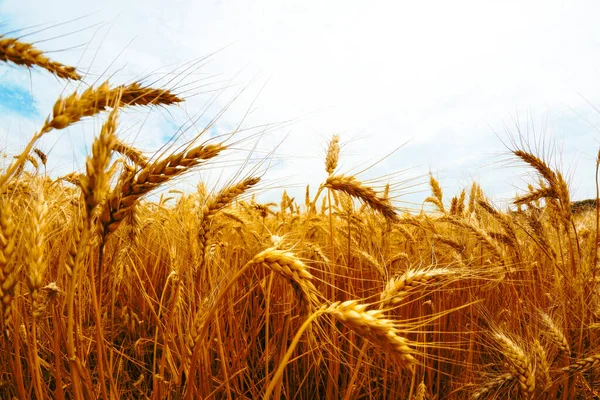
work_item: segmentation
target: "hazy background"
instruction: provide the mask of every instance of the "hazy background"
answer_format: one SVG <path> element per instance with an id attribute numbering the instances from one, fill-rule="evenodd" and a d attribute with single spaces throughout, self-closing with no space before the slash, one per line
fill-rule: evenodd
<path id="1" fill-rule="evenodd" d="M 189 100 L 179 108 L 125 110 L 121 118 L 120 138 L 152 153 L 185 128 L 177 144 L 191 138 L 242 91 L 206 137 L 233 130 L 243 121 L 242 128 L 258 127 L 240 134 L 236 150 L 213 169 L 193 173 L 177 184 L 189 191 L 203 178 L 213 186 L 223 183 L 246 162 L 246 174 L 257 160 L 263 160 L 265 198 L 278 198 L 282 187 L 303 198 L 305 184 L 318 185 L 325 177 L 323 159 L 331 134 L 340 132 L 343 145 L 340 172 L 360 170 L 408 141 L 405 146 L 360 176 L 366 179 L 410 169 L 390 177 L 395 183 L 432 172 L 438 177 L 448 199 L 476 179 L 498 205 L 526 187 L 527 176 L 509 156 L 505 147 L 510 135 L 530 135 L 530 143 L 544 142 L 546 153 L 555 152 L 553 160 L 568 173 L 574 200 L 595 196 L 594 161 L 600 145 L 600 73 L 600 2 L 516 1 L 493 2 L 469 1 L 376 2 L 358 1 L 113 1 L 95 2 L 62 0 L 48 1 L 0 0 L 0 31 L 33 42 L 56 60 L 79 67 L 89 84 L 111 78 L 116 84 L 139 79 L 178 90 Z M 79 83 L 64 83 L 44 72 L 20 68 L 2 63 L 0 67 L 0 152 L 15 154 L 45 119 L 58 95 L 80 89 Z M 102 116 L 70 129 L 47 134 L 39 147 L 49 154 L 48 173 L 57 176 L 83 167 L 88 148 L 102 121 Z M 404 200 L 419 203 L 427 196 L 427 185 L 402 190 Z"/>

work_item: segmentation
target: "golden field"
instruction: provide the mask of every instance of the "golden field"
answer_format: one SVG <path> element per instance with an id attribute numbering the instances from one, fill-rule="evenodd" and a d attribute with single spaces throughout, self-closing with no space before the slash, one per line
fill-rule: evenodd
<path id="1" fill-rule="evenodd" d="M 452 199 L 444 199 L 441 185 L 430 176 L 431 196 L 424 199 L 433 212 L 401 212 L 394 205 L 394 186 L 382 181 L 366 181 L 338 170 L 340 137 L 332 136 L 323 167 L 329 176 L 319 187 L 307 188 L 305 200 L 292 199 L 283 190 L 280 203 L 258 203 L 253 195 L 260 184 L 260 176 L 246 176 L 212 193 L 201 184 L 194 193 L 170 192 L 152 202 L 146 197 L 193 169 L 202 170 L 232 144 L 198 137 L 183 148 L 166 153 L 145 154 L 119 138 L 119 113 L 130 107 L 175 106 L 183 100 L 170 91 L 136 82 L 118 87 L 107 81 L 59 98 L 46 121 L 24 149 L 0 170 L 0 291 L 3 312 L 0 357 L 0 397 L 26 399 L 164 398 L 177 399 L 282 399 L 589 399 L 599 397 L 600 311 L 598 264 L 600 204 L 595 200 L 574 208 L 564 176 L 544 159 L 526 149 L 512 148 L 512 156 L 538 175 L 528 191 L 517 196 L 512 210 L 495 209 L 475 182 Z M 94 116 L 104 121 L 91 146 L 84 170 L 51 179 L 44 172 L 47 155 L 35 147 L 40 138 Z M 53 61 L 29 44 L 0 36 L 0 60 L 27 67 L 42 68 L 62 79 L 82 80 L 76 69 Z"/>

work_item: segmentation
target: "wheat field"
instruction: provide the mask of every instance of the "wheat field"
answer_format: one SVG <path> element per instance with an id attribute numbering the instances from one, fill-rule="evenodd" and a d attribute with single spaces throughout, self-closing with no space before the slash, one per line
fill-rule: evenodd
<path id="1" fill-rule="evenodd" d="M 14 155 L 0 172 L 0 293 L 3 311 L 0 356 L 0 397 L 4 399 L 255 399 L 589 399 L 598 397 L 600 360 L 599 223 L 600 202 L 572 203 L 565 176 L 550 161 L 526 149 L 512 148 L 512 157 L 537 175 L 528 192 L 519 194 L 510 210 L 494 208 L 476 182 L 452 199 L 445 199 L 439 183 L 430 176 L 431 195 L 422 200 L 433 212 L 401 212 L 394 202 L 394 186 L 365 180 L 339 170 L 340 136 L 332 136 L 323 167 L 329 177 L 316 188 L 307 187 L 305 200 L 292 199 L 283 189 L 280 203 L 259 203 L 254 196 L 262 177 L 244 176 L 238 182 L 209 193 L 201 183 L 195 192 L 170 194 L 171 199 L 150 200 L 149 195 L 192 170 L 201 170 L 232 145 L 199 137 L 184 147 L 168 153 L 147 154 L 119 138 L 119 114 L 130 107 L 175 107 L 184 100 L 171 91 L 137 82 L 117 86 L 108 81 L 59 97 L 46 120 L 21 153 Z M 51 179 L 44 171 L 48 156 L 35 146 L 39 139 L 91 117 L 104 121 L 88 152 L 84 170 Z M 42 68 L 60 79 L 83 80 L 77 69 L 52 60 L 32 45 L 4 36 L 0 37 L 0 61 L 28 68 Z M 600 165 L 600 151 L 596 164 L 596 182 Z"/>

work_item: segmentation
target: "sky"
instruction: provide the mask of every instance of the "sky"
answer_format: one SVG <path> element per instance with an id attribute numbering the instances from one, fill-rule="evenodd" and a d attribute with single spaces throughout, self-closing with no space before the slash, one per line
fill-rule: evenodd
<path id="1" fill-rule="evenodd" d="M 201 179 L 219 185 L 235 176 L 262 173 L 264 180 L 261 195 L 279 197 L 282 187 L 301 200 L 307 183 L 315 187 L 326 178 L 324 158 L 331 135 L 339 133 L 343 147 L 338 173 L 360 173 L 359 178 L 395 183 L 399 200 L 420 204 L 428 194 L 427 173 L 437 176 L 448 200 L 476 180 L 492 200 L 502 206 L 534 179 L 509 153 L 510 140 L 521 133 L 532 148 L 538 148 L 568 175 L 573 199 L 595 197 L 594 164 L 600 143 L 600 60 L 600 3 L 593 1 L 377 1 L 144 1 L 0 0 L 0 31 L 33 43 L 57 61 L 76 66 L 86 74 L 87 85 L 108 79 L 119 84 L 139 79 L 171 88 L 186 98 L 186 104 L 175 108 L 123 110 L 118 135 L 151 154 L 167 143 L 174 147 L 190 139 L 226 108 L 205 138 L 242 128 L 232 139 L 232 150 L 221 163 L 187 176 L 177 184 L 190 189 Z M 61 82 L 43 71 L 22 69 L 0 63 L 0 152 L 15 155 L 48 115 L 56 98 L 79 89 L 78 83 Z M 56 177 L 82 168 L 95 134 L 99 132 L 103 115 L 46 136 L 38 146 L 48 154 L 48 173 Z"/>

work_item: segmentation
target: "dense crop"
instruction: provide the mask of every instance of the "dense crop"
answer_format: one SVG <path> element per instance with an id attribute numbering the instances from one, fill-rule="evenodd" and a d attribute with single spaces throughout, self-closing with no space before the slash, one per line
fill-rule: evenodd
<path id="1" fill-rule="evenodd" d="M 513 211 L 495 209 L 476 183 L 447 203 L 437 180 L 430 178 L 432 212 L 401 213 L 393 203 L 393 193 L 338 170 L 339 136 L 332 138 L 324 163 L 328 178 L 301 205 L 284 192 L 280 204 L 259 204 L 251 194 L 260 184 L 260 177 L 249 176 L 214 193 L 182 193 L 171 201 L 149 201 L 145 196 L 193 169 L 201 169 L 230 147 L 228 142 L 194 141 L 172 153 L 149 156 L 119 139 L 119 113 L 131 106 L 170 106 L 183 101 L 175 93 L 136 82 L 116 87 L 107 82 L 58 99 L 49 117 L 24 149 L 0 173 L 0 294 L 3 314 L 0 354 L 0 398 L 229 398 L 377 398 L 382 399 L 597 398 L 597 365 L 600 361 L 600 295 L 598 286 L 599 202 L 572 205 L 565 177 L 537 155 L 515 148 L 512 155 L 537 173 L 538 181 L 515 199 Z M 40 138 L 95 115 L 105 121 L 91 146 L 84 171 L 53 179 L 40 172 L 48 157 L 34 146 Z M 63 79 L 81 80 L 77 69 L 49 60 L 31 45 L 0 36 L 0 61 L 45 69 Z"/>

